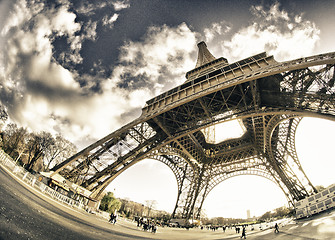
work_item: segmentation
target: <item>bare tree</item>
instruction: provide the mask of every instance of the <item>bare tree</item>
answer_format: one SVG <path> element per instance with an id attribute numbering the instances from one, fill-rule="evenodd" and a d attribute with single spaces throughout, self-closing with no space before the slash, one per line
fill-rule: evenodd
<path id="1" fill-rule="evenodd" d="M 50 133 L 46 132 L 42 132 L 38 134 L 33 133 L 29 134 L 29 139 L 27 145 L 27 149 L 28 159 L 26 167 L 27 170 L 31 170 L 36 162 L 42 157 L 44 153 L 50 146 L 54 144 L 54 139 Z"/>
<path id="2" fill-rule="evenodd" d="M 4 132 L 2 137 L 3 143 L 3 150 L 8 154 L 14 159 L 18 158 L 23 152 L 25 148 L 26 142 L 27 130 L 24 128 L 18 128 L 16 124 L 12 123 L 8 124 Z"/>
<path id="3" fill-rule="evenodd" d="M 44 169 L 46 170 L 50 169 L 57 164 L 63 161 L 73 155 L 77 152 L 77 149 L 75 145 L 61 136 L 62 135 L 57 135 L 50 147 L 46 148 L 44 152 L 44 157 L 43 161 Z"/>
<path id="4" fill-rule="evenodd" d="M 2 128 L 4 124 L 7 120 L 8 119 L 8 115 L 6 109 L 2 106 L 0 104 L 0 129 L 1 131 L 2 129 Z M 3 136 L 2 132 L 0 131 L 1 137 Z"/>
<path id="5" fill-rule="evenodd" d="M 146 205 L 146 206 L 148 210 L 148 218 L 150 215 L 150 211 L 155 208 L 155 207 L 157 203 L 157 201 L 155 200 L 147 200 L 145 201 Z"/>
<path id="6" fill-rule="evenodd" d="M 38 161 L 41 168 L 49 169 L 58 163 L 62 161 L 76 153 L 77 149 L 75 145 L 69 141 L 65 139 L 60 135 L 58 135 L 54 138 L 51 134 L 47 132 L 35 133 L 30 133 L 24 128 L 18 128 L 16 124 L 11 123 L 6 126 L 5 131 L 0 133 L 1 141 L 0 140 L 1 146 L 6 153 L 10 155 L 14 159 L 19 160 L 26 164 L 26 169 L 31 170 Z M 1 114 L 1 105 L 0 107 L 0 116 Z"/>
<path id="7" fill-rule="evenodd" d="M 1 104 L 0 107 L 0 120 L 4 122 L 8 119 L 8 115 L 6 110 Z"/>
<path id="8" fill-rule="evenodd" d="M 134 215 L 138 216 L 142 216 L 143 214 L 144 209 L 144 205 L 143 204 L 135 203 L 134 204 Z"/>

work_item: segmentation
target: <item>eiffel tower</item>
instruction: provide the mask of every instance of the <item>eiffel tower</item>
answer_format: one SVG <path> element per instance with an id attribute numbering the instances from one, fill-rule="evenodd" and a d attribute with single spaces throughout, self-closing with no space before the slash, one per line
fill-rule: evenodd
<path id="1" fill-rule="evenodd" d="M 186 73 L 186 82 L 147 101 L 140 117 L 87 147 L 55 167 L 51 170 L 78 184 L 92 192 L 90 198 L 100 200 L 105 188 L 124 171 L 144 159 L 154 159 L 165 163 L 174 173 L 177 181 L 178 191 L 176 204 L 171 217 L 192 218 L 200 218 L 201 209 L 206 197 L 213 188 L 226 179 L 241 175 L 257 175 L 268 179 L 276 183 L 286 196 L 289 203 L 302 199 L 316 191 L 301 167 L 295 148 L 295 134 L 299 123 L 304 116 L 335 120 L 335 75 L 334 71 L 335 53 L 329 53 L 283 62 L 279 62 L 264 52 L 230 64 L 225 58 L 215 58 L 209 51 L 205 43 L 201 41 L 198 45 L 198 58 L 194 69 Z M 215 143 L 208 141 L 204 130 L 217 124 L 235 120 L 238 120 L 245 130 L 242 136 Z"/>

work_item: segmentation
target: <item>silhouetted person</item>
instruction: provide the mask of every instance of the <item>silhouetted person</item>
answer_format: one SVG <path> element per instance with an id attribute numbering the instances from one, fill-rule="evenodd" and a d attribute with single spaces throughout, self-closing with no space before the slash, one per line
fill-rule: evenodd
<path id="1" fill-rule="evenodd" d="M 275 225 L 275 231 L 273 232 L 278 233 L 279 233 L 279 227 L 277 223 Z"/>
<path id="2" fill-rule="evenodd" d="M 246 239 L 246 229 L 244 225 L 242 229 L 242 234 L 241 238 L 245 237 L 243 238 Z"/>
<path id="3" fill-rule="evenodd" d="M 111 212 L 109 222 L 113 223 L 114 225 L 116 222 L 116 218 L 117 216 L 112 213 Z"/>
<path id="4" fill-rule="evenodd" d="M 111 212 L 109 222 L 111 222 L 112 223 L 114 218 L 114 214 L 112 213 Z"/>
<path id="5" fill-rule="evenodd" d="M 152 233 L 156 233 L 157 228 L 156 227 L 153 223 L 151 227 Z"/>

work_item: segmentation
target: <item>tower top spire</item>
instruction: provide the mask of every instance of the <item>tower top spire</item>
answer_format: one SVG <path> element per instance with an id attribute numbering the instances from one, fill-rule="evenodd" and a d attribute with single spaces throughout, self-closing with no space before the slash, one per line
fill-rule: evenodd
<path id="1" fill-rule="evenodd" d="M 195 68 L 199 67 L 207 63 L 214 61 L 216 59 L 210 52 L 207 47 L 206 43 L 203 41 L 202 41 L 197 44 L 198 48 L 198 57 L 197 62 Z"/>
<path id="2" fill-rule="evenodd" d="M 186 82 L 192 81 L 194 79 L 201 76 L 207 74 L 209 70 L 210 71 L 221 68 L 224 66 L 228 65 L 228 63 L 227 59 L 223 58 L 224 57 L 216 58 L 214 57 L 207 48 L 206 42 L 202 41 L 197 44 L 198 48 L 198 56 L 195 68 L 186 73 Z"/>

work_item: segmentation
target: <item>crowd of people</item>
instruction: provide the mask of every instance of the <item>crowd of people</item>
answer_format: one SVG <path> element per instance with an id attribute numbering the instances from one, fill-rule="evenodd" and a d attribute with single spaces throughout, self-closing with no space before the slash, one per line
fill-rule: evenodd
<path id="1" fill-rule="evenodd" d="M 145 220 L 143 217 L 139 218 L 139 217 L 136 219 L 137 225 L 138 228 L 142 228 L 144 232 L 145 231 L 151 231 L 152 233 L 156 233 L 157 229 L 156 223 L 154 221 L 147 219 Z"/>
<path id="2" fill-rule="evenodd" d="M 212 226 L 200 226 L 201 231 L 202 230 L 207 227 L 207 230 L 216 231 L 220 228 L 221 228 L 224 233 L 228 228 L 233 229 L 235 229 L 236 234 L 241 234 L 241 238 L 247 239 L 246 238 L 247 234 L 246 233 L 246 227 L 249 225 L 240 225 L 220 226 L 216 226 L 210 225 Z M 154 220 L 146 219 L 142 217 L 135 217 L 134 219 L 137 224 L 137 227 L 144 231 L 149 232 L 156 233 L 157 229 L 157 225 L 160 223 L 156 223 Z M 113 224 L 115 224 L 117 220 L 117 215 L 112 213 L 111 212 L 109 221 Z M 277 233 L 279 232 L 279 227 L 277 223 L 276 223 L 274 227 L 274 232 Z M 254 226 L 251 226 L 250 231 L 254 230 Z M 261 227 L 260 225 L 260 229 L 261 231 Z M 183 227 L 187 229 L 189 228 Z M 168 226 L 170 225 L 165 225 Z"/>
<path id="3" fill-rule="evenodd" d="M 154 220 L 146 219 L 142 218 L 144 217 L 136 217 L 135 220 L 137 223 L 137 227 L 142 229 L 144 231 L 151 231 L 152 233 L 156 233 L 157 229 L 157 224 Z M 109 222 L 113 224 L 115 224 L 117 220 L 117 215 L 111 212 Z"/>
<path id="4" fill-rule="evenodd" d="M 237 235 L 238 234 L 241 234 L 241 238 L 242 238 L 246 239 L 247 235 L 247 228 L 249 225 L 239 225 L 221 226 L 217 226 L 209 225 L 207 226 L 200 226 L 201 231 L 202 230 L 206 228 L 207 230 L 216 231 L 222 228 L 222 231 L 225 233 L 227 229 L 231 229 L 235 231 Z M 275 233 L 279 233 L 279 227 L 278 223 L 275 223 L 274 227 L 274 231 Z M 252 231 L 254 230 L 254 226 L 252 225 L 250 225 L 250 229 Z M 262 228 L 260 225 L 260 230 L 262 230 Z"/>

